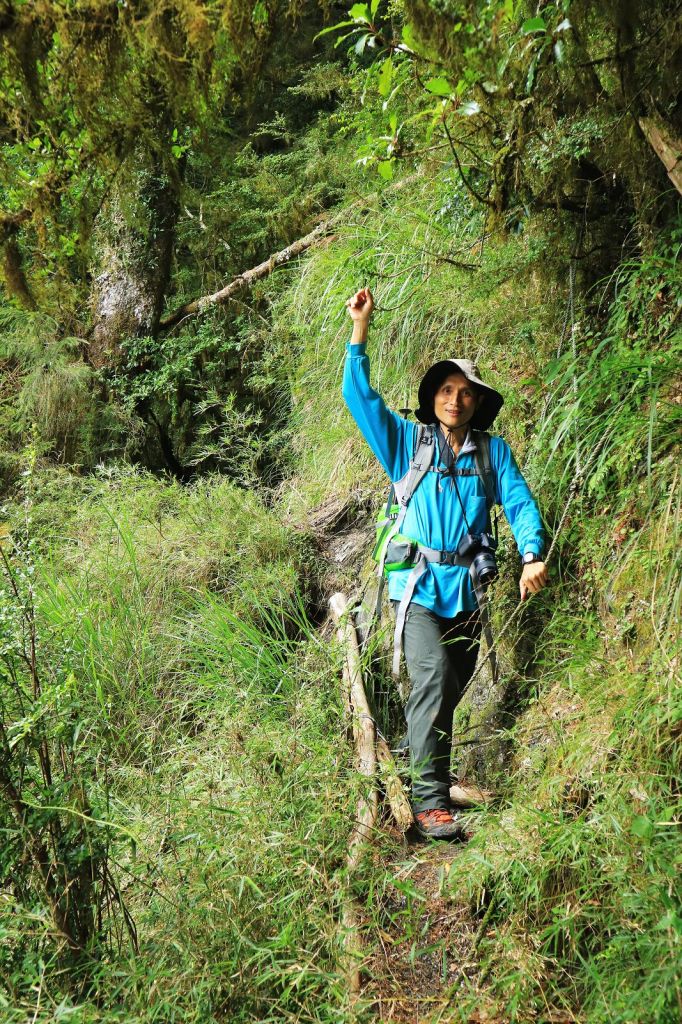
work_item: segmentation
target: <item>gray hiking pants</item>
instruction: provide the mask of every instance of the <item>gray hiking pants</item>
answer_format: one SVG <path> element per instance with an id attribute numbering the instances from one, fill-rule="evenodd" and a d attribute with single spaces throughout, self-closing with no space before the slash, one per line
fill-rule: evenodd
<path id="1" fill-rule="evenodd" d="M 479 649 L 480 625 L 477 612 L 463 612 L 453 618 L 443 618 L 426 608 L 413 603 L 409 606 L 404 628 L 403 645 L 411 687 L 405 711 L 407 721 L 412 775 L 412 800 L 415 813 L 432 808 L 449 809 L 450 764 L 452 740 L 453 713 L 474 670 Z"/>

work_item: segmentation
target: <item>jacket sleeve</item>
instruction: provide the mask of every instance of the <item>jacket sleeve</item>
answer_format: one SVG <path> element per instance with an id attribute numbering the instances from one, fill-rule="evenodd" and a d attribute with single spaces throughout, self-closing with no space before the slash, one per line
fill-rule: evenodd
<path id="1" fill-rule="evenodd" d="M 410 453 L 414 442 L 415 425 L 388 409 L 380 395 L 369 384 L 369 360 L 364 343 L 352 345 L 348 343 L 344 371 L 342 393 L 350 411 L 364 438 L 392 482 L 401 479 L 409 468 Z"/>
<path id="2" fill-rule="evenodd" d="M 493 437 L 490 445 L 491 461 L 496 477 L 498 497 L 511 528 L 521 556 L 529 551 L 541 556 L 544 550 L 545 540 L 540 514 L 536 503 L 507 443 L 501 437 Z"/>

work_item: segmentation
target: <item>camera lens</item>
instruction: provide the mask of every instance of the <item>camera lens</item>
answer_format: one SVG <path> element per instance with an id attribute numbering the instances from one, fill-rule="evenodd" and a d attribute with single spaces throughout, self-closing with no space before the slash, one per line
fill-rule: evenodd
<path id="1" fill-rule="evenodd" d="M 482 551 L 477 554 L 473 561 L 474 569 L 482 585 L 487 587 L 498 575 L 498 569 L 493 551 Z"/>

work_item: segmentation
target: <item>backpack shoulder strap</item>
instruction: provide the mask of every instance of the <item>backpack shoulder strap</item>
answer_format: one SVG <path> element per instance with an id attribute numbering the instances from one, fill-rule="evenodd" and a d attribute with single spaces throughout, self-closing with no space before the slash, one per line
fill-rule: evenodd
<path id="1" fill-rule="evenodd" d="M 486 497 L 486 501 L 489 512 L 496 503 L 496 481 L 490 458 L 490 435 L 485 431 L 473 431 L 476 450 L 474 456 L 477 471 L 482 481 Z"/>
<path id="2" fill-rule="evenodd" d="M 434 444 L 434 431 L 432 425 L 426 425 L 420 424 L 416 435 L 415 450 L 407 473 L 401 480 L 394 483 L 394 487 L 397 499 L 402 509 L 406 509 L 415 491 L 428 471 L 433 460 Z"/>

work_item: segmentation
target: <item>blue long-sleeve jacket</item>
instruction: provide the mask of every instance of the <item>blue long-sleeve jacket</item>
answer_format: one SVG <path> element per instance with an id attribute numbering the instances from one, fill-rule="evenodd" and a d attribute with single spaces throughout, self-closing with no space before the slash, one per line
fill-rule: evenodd
<path id="1" fill-rule="evenodd" d="M 415 449 L 418 426 L 388 409 L 380 395 L 371 386 L 369 380 L 369 363 L 365 344 L 348 344 L 344 371 L 343 396 L 362 434 L 391 481 L 400 480 L 408 470 Z M 427 473 L 411 498 L 401 533 L 436 550 L 455 551 L 468 530 L 451 478 L 442 479 L 438 473 Z M 506 442 L 501 437 L 490 437 L 490 460 L 495 475 L 497 500 L 502 506 L 521 554 L 533 551 L 537 556 L 543 553 L 544 535 L 538 508 Z M 476 600 L 467 568 L 428 562 L 425 572 L 417 583 L 412 600 L 444 617 L 452 617 L 461 611 L 476 609 Z M 457 483 L 471 533 L 479 533 L 486 530 L 487 510 L 483 485 L 479 476 L 458 476 Z M 388 585 L 390 598 L 400 601 L 410 570 L 391 571 Z M 475 468 L 474 447 L 468 437 L 457 458 L 457 467 Z M 439 446 L 434 446 L 434 464 L 440 464 Z"/>

